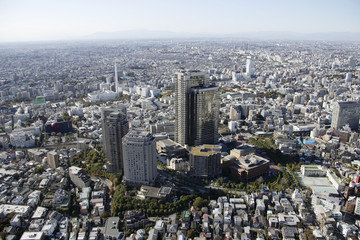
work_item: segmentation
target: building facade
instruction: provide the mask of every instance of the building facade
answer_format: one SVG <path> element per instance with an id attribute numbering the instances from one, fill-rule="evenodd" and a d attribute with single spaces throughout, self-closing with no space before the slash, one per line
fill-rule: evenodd
<path id="1" fill-rule="evenodd" d="M 209 75 L 202 72 L 198 71 L 183 71 L 175 73 L 175 114 L 176 118 L 175 127 L 175 141 L 182 145 L 194 146 L 204 144 L 215 144 L 218 140 L 218 134 L 217 130 L 218 126 L 218 117 L 219 107 L 218 90 L 217 86 L 208 84 Z"/>
<path id="2" fill-rule="evenodd" d="M 351 129 L 354 130 L 358 130 L 359 126 L 360 112 L 360 102 L 335 102 L 333 108 L 333 112 L 332 117 L 331 128 L 335 129 L 339 129 L 343 127 L 348 124 Z"/>
<path id="3" fill-rule="evenodd" d="M 50 167 L 54 169 L 58 167 L 59 165 L 59 156 L 55 151 L 51 151 L 47 153 L 47 162 Z"/>
<path id="4" fill-rule="evenodd" d="M 200 177 L 216 177 L 221 175 L 221 145 L 202 145 L 192 148 L 190 155 L 190 175 Z"/>
<path id="5" fill-rule="evenodd" d="M 154 181 L 157 175 L 157 153 L 156 149 L 155 140 L 151 133 L 144 131 L 136 130 L 132 130 L 123 137 L 123 141 L 122 145 L 123 149 L 124 171 L 124 181 L 129 185 L 145 185 L 150 183 Z"/>
<path id="6" fill-rule="evenodd" d="M 323 168 L 319 165 L 302 165 L 300 169 L 301 172 L 303 176 L 318 177 L 325 177 L 326 175 L 326 171 L 322 169 Z"/>
<path id="7" fill-rule="evenodd" d="M 190 99 L 189 120 L 190 118 L 189 128 L 189 132 L 188 145 L 192 146 L 196 146 L 204 144 L 216 144 L 218 141 L 218 124 L 219 110 L 218 91 L 218 87 L 214 85 L 202 85 L 204 86 L 195 87 L 191 88 Z"/>
<path id="8" fill-rule="evenodd" d="M 257 155 L 253 154 L 244 157 L 240 157 L 238 160 L 234 161 L 232 165 L 230 167 L 230 173 L 234 179 L 242 180 L 246 180 L 246 181 L 255 179 L 259 177 L 268 173 L 270 162 L 269 160 Z"/>
<path id="9" fill-rule="evenodd" d="M 128 131 L 129 127 L 126 115 L 126 108 L 120 109 L 122 110 L 105 108 L 106 109 L 102 109 L 102 114 L 103 136 L 104 152 L 107 159 L 107 170 L 112 173 L 123 172 L 122 145 L 122 139 Z"/>
<path id="10" fill-rule="evenodd" d="M 254 73 L 254 64 L 253 60 L 251 56 L 248 56 L 247 60 L 246 61 L 246 75 L 248 76 L 252 76 Z"/>

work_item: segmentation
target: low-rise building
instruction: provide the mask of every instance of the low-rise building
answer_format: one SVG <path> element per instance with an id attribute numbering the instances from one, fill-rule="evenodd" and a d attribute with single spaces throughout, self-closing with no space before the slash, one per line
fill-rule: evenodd
<path id="1" fill-rule="evenodd" d="M 165 187 L 163 186 L 159 188 L 143 185 L 142 185 L 139 192 L 138 193 L 138 197 L 140 197 L 142 199 L 149 198 L 153 198 L 161 200 L 168 200 L 170 197 L 172 193 L 172 188 L 170 187 Z"/>
<path id="2" fill-rule="evenodd" d="M 8 214 L 13 212 L 20 215 L 24 217 L 28 217 L 31 212 L 31 207 L 29 206 L 19 205 L 1 204 L 0 207 L 0 216 L 4 216 L 8 215 Z"/>
<path id="3" fill-rule="evenodd" d="M 69 175 L 71 180 L 76 186 L 82 188 L 91 186 L 90 185 L 91 181 L 89 175 L 84 171 L 80 168 L 75 166 L 71 166 L 70 168 L 69 166 Z"/>
<path id="4" fill-rule="evenodd" d="M 302 165 L 300 169 L 301 173 L 305 176 L 316 177 L 322 177 L 326 176 L 326 171 L 323 170 L 322 166 L 318 165 Z"/>
<path id="5" fill-rule="evenodd" d="M 331 183 L 332 183 L 336 190 L 341 191 L 343 191 L 345 187 L 345 186 L 341 179 L 337 176 L 336 175 L 332 170 L 328 169 L 326 175 Z"/>
<path id="6" fill-rule="evenodd" d="M 105 224 L 104 234 L 104 238 L 107 240 L 113 240 L 124 239 L 125 237 L 124 233 L 120 231 L 120 227 L 119 225 L 120 221 L 119 217 L 108 217 Z"/>
<path id="7" fill-rule="evenodd" d="M 128 210 L 130 211 L 126 211 L 124 215 L 124 222 L 126 230 L 132 229 L 136 229 L 145 227 L 149 222 L 148 218 L 140 211 L 134 210 Z"/>
<path id="8" fill-rule="evenodd" d="M 257 155 L 253 154 L 252 155 L 248 155 L 237 160 L 233 162 L 233 163 L 230 167 L 230 173 L 235 179 L 242 180 L 249 180 L 254 179 L 267 173 L 269 169 L 270 164 L 269 160 Z"/>
<path id="9" fill-rule="evenodd" d="M 24 232 L 20 239 L 21 240 L 41 240 L 45 239 L 45 235 L 44 232 L 40 231 L 41 232 Z"/>
<path id="10" fill-rule="evenodd" d="M 256 149 L 248 145 L 245 145 L 241 146 L 231 150 L 230 153 L 232 155 L 236 157 L 237 158 L 243 157 L 250 154 L 255 153 Z"/>

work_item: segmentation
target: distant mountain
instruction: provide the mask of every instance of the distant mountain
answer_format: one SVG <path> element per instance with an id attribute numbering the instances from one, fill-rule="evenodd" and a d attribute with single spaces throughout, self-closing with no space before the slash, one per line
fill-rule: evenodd
<path id="1" fill-rule="evenodd" d="M 106 32 L 99 32 L 86 36 L 85 36 L 80 39 L 103 39 L 101 40 L 110 39 L 170 39 L 193 38 L 234 38 L 248 40 L 322 40 L 345 41 L 360 41 L 360 32 L 335 32 L 313 33 L 306 33 L 284 32 L 268 32 L 264 31 L 256 32 L 236 33 L 222 34 L 200 33 L 188 33 L 180 32 L 164 31 L 142 30 L 130 30 L 128 31 Z"/>
<path id="2" fill-rule="evenodd" d="M 342 41 L 360 41 L 360 32 L 335 32 L 313 33 L 307 33 L 285 32 L 251 32 L 249 33 L 242 33 L 228 34 L 225 36 L 232 37 L 244 38 L 253 39 L 276 40 L 321 40 Z"/>
<path id="3" fill-rule="evenodd" d="M 83 37 L 86 39 L 147 39 L 170 38 L 194 38 L 211 37 L 215 37 L 218 35 L 212 34 L 201 34 L 187 33 L 177 32 L 165 31 L 143 30 L 128 30 L 128 31 L 106 32 L 99 32 Z"/>

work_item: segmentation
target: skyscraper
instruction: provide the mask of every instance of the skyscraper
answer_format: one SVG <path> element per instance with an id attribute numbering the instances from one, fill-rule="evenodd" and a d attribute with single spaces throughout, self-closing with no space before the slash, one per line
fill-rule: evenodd
<path id="1" fill-rule="evenodd" d="M 175 74 L 176 81 L 175 86 L 176 95 L 175 98 L 175 114 L 176 118 L 175 129 L 175 141 L 182 145 L 187 145 L 192 146 L 204 144 L 212 144 L 217 143 L 218 137 L 218 115 L 219 110 L 218 87 L 208 83 L 209 76 L 203 72 L 197 71 L 182 71 Z"/>
<path id="2" fill-rule="evenodd" d="M 103 108 L 101 113 L 102 117 L 103 137 L 104 150 L 107 161 L 106 167 L 109 172 L 114 173 L 123 172 L 122 143 L 122 137 L 127 133 L 129 128 L 127 119 L 126 114 L 126 107 L 122 107 L 118 109 L 114 108 Z"/>
<path id="3" fill-rule="evenodd" d="M 331 126 L 334 129 L 339 129 L 346 125 L 347 124 L 349 124 L 349 127 L 353 130 L 358 130 L 359 126 L 360 110 L 360 102 L 336 102 L 335 104 L 334 102 L 333 110 Z"/>
<path id="4" fill-rule="evenodd" d="M 155 139 L 151 133 L 145 131 L 137 130 L 130 130 L 123 138 L 122 149 L 123 147 L 124 171 L 124 179 L 126 184 L 133 185 L 137 185 L 148 184 L 154 181 L 157 175 L 157 155 Z"/>
<path id="5" fill-rule="evenodd" d="M 250 56 L 247 58 L 246 65 L 246 75 L 249 76 L 253 75 L 254 73 L 254 64 L 252 59 Z"/>
<path id="6" fill-rule="evenodd" d="M 115 70 L 114 68 L 115 72 L 114 80 L 115 82 L 115 92 L 118 93 L 119 92 L 118 85 L 118 74 L 116 62 L 115 62 L 114 66 Z"/>
<path id="7" fill-rule="evenodd" d="M 196 146 L 204 144 L 214 144 L 218 142 L 218 122 L 219 110 L 218 91 L 218 87 L 214 85 L 203 85 L 196 87 L 192 87 L 190 93 L 190 102 L 189 117 L 190 121 L 189 126 L 189 134 L 188 145 L 192 146 Z"/>

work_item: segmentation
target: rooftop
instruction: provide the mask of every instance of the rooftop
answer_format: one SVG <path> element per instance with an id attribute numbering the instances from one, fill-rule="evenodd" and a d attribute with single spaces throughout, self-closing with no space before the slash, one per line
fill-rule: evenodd
<path id="1" fill-rule="evenodd" d="M 200 145 L 202 146 L 193 147 L 191 153 L 192 155 L 203 156 L 209 156 L 215 154 L 221 153 L 221 146 L 219 145 Z"/>
<path id="2" fill-rule="evenodd" d="M 238 161 L 238 163 L 244 168 L 248 170 L 262 165 L 270 162 L 270 161 L 264 158 L 254 154 L 250 155 L 245 156 L 247 157 L 241 158 Z"/>
<path id="3" fill-rule="evenodd" d="M 19 239 L 22 240 L 38 240 L 43 239 L 44 235 L 44 232 L 24 232 L 21 238 Z"/>

